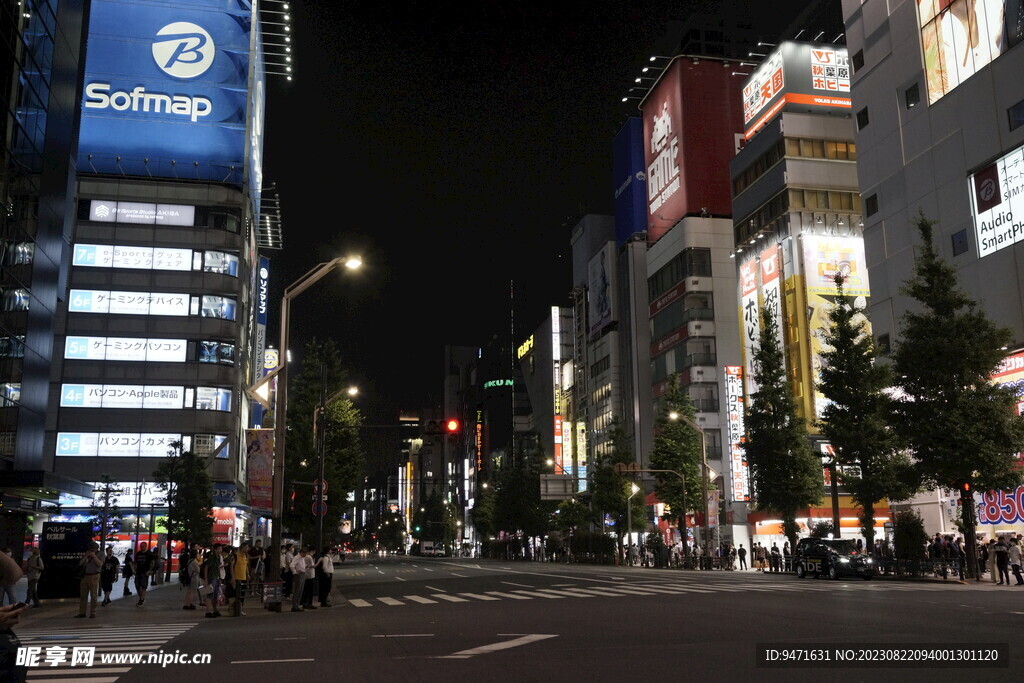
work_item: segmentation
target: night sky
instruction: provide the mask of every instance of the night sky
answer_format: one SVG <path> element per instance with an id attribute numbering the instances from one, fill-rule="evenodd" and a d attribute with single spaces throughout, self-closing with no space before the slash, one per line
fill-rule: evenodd
<path id="1" fill-rule="evenodd" d="M 298 76 L 291 84 L 273 83 L 268 97 L 265 179 L 280 190 L 285 249 L 272 253 L 272 298 L 315 264 L 352 251 L 363 255 L 363 271 L 331 276 L 294 301 L 291 347 L 295 353 L 311 336 L 335 338 L 365 397 L 360 401 L 369 421 L 393 421 L 400 408 L 418 409 L 441 397 L 444 344 L 481 345 L 495 333 L 507 335 L 510 327 L 510 280 L 515 279 L 516 341 L 521 341 L 543 320 L 550 305 L 568 305 L 571 275 L 569 235 L 578 214 L 612 212 L 611 138 L 635 105 L 620 100 L 664 35 L 669 19 L 685 19 L 694 6 L 714 9 L 716 3 L 675 2 L 660 8 L 638 3 L 406 3 L 300 0 L 292 5 Z M 276 306 L 270 336 L 276 340 Z"/>

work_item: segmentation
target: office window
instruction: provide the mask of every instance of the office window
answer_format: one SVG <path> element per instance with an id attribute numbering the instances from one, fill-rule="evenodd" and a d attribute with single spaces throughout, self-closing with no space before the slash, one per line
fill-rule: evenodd
<path id="1" fill-rule="evenodd" d="M 851 62 L 855 73 L 864 67 L 865 62 L 864 58 L 864 54 L 863 50 L 859 50 L 851 56 Z"/>
<path id="2" fill-rule="evenodd" d="M 865 107 L 856 113 L 856 118 L 858 130 L 864 129 L 869 123 L 869 117 L 868 108 Z"/>
<path id="3" fill-rule="evenodd" d="M 891 346 L 890 335 L 887 333 L 878 336 L 876 343 L 876 351 L 878 355 L 888 355 L 891 351 Z"/>
<path id="4" fill-rule="evenodd" d="M 908 110 L 916 106 L 920 101 L 920 97 L 919 84 L 915 83 L 905 91 L 904 95 L 905 99 L 905 105 Z"/>
<path id="5" fill-rule="evenodd" d="M 866 198 L 864 202 L 866 216 L 870 216 L 878 212 L 878 201 L 877 194 L 873 194 Z"/>
<path id="6" fill-rule="evenodd" d="M 952 241 L 953 256 L 958 256 L 969 251 L 969 243 L 966 229 L 954 233 L 951 237 Z"/>
<path id="7" fill-rule="evenodd" d="M 1009 126 L 1009 130 L 1014 130 L 1024 124 L 1024 99 L 1008 109 Z"/>

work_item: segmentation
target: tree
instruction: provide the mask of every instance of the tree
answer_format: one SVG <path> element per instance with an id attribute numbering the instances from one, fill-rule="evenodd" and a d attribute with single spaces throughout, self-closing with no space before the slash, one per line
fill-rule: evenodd
<path id="1" fill-rule="evenodd" d="M 894 429 L 913 456 L 917 472 L 925 486 L 953 488 L 961 492 L 968 565 L 971 576 L 977 576 L 976 538 L 972 490 L 1009 489 L 1021 484 L 1023 473 L 1015 455 L 1024 449 L 1024 419 L 1016 414 L 1017 397 L 1011 387 L 992 384 L 991 377 L 1003 360 L 1005 347 L 1012 341 L 1012 331 L 995 326 L 958 285 L 956 270 L 936 254 L 933 242 L 933 223 L 921 213 L 914 222 L 923 242 L 915 263 L 914 274 L 902 291 L 917 301 L 920 307 L 905 313 L 901 321 L 901 337 L 893 352 L 893 368 L 900 394 L 894 413 Z"/>
<path id="2" fill-rule="evenodd" d="M 609 441 L 611 448 L 607 453 L 596 457 L 593 481 L 593 494 L 592 499 L 595 511 L 599 515 L 603 531 L 604 515 L 610 516 L 617 532 L 620 548 L 625 540 L 625 534 L 630 531 L 642 530 L 646 527 L 643 488 L 630 498 L 631 484 L 635 483 L 632 479 L 614 473 L 614 465 L 621 463 L 626 464 L 636 462 L 629 439 L 616 417 L 609 426 Z M 632 529 L 627 529 L 627 507 L 632 504 Z"/>
<path id="3" fill-rule="evenodd" d="M 212 541 L 212 481 L 206 470 L 207 464 L 206 459 L 183 449 L 182 442 L 173 442 L 166 458 L 153 473 L 157 488 L 163 492 L 168 511 L 165 524 L 167 530 L 168 554 L 169 559 L 173 540 L 192 542 L 201 545 L 209 545 Z M 170 572 L 170 562 L 166 563 L 168 577 Z"/>
<path id="4" fill-rule="evenodd" d="M 400 512 L 388 512 L 382 516 L 381 524 L 377 532 L 377 538 L 378 544 L 387 550 L 392 551 L 405 548 L 405 519 Z"/>
<path id="5" fill-rule="evenodd" d="M 759 390 L 753 395 L 747 414 L 747 441 L 744 446 L 750 469 L 753 501 L 757 509 L 777 511 L 783 521 L 783 531 L 795 549 L 799 527 L 794 519 L 798 510 L 819 503 L 823 486 L 820 461 L 810 450 L 804 420 L 797 416 L 795 404 L 784 372 L 783 353 L 779 343 L 775 318 L 764 311 L 759 338 L 759 347 L 754 354 L 754 378 Z"/>
<path id="6" fill-rule="evenodd" d="M 848 490 L 854 503 L 861 508 L 860 521 L 868 549 L 874 547 L 874 505 L 881 499 L 903 500 L 911 496 L 916 488 L 909 460 L 897 447 L 895 435 L 889 425 L 892 401 L 887 391 L 891 384 L 890 367 L 876 362 L 873 344 L 864 315 L 852 305 L 851 298 L 844 294 L 844 277 L 837 273 L 835 279 L 837 294 L 829 318 L 830 325 L 825 337 L 819 386 L 828 403 L 822 412 L 819 428 L 834 448 L 837 465 L 842 468 L 841 481 Z"/>
<path id="7" fill-rule="evenodd" d="M 680 417 L 696 421 L 695 408 L 690 396 L 680 390 L 678 375 L 674 375 L 670 378 L 668 391 L 661 397 L 659 412 L 656 423 L 654 444 L 650 459 L 650 469 L 671 470 L 685 476 L 685 491 L 683 481 L 673 473 L 659 472 L 654 474 L 656 481 L 655 491 L 660 501 L 668 506 L 669 510 L 665 517 L 678 523 L 681 531 L 685 528 L 681 521 L 688 509 L 703 509 L 702 498 L 702 456 L 700 435 Z M 671 419 L 673 414 L 677 415 L 676 419 Z"/>
<path id="8" fill-rule="evenodd" d="M 99 534 L 100 542 L 100 553 L 105 552 L 105 548 L 108 541 L 117 540 L 114 536 L 119 530 L 121 522 L 121 512 L 117 496 L 124 491 L 114 486 L 112 478 L 107 474 L 103 474 L 101 478 L 101 484 L 93 489 L 94 499 L 90 506 L 90 512 L 94 529 Z"/>
<path id="9" fill-rule="evenodd" d="M 440 493 L 434 490 L 421 503 L 421 508 L 414 514 L 412 536 L 419 541 L 432 541 L 450 546 L 457 536 L 458 530 L 458 516 L 454 505 L 446 501 Z"/>

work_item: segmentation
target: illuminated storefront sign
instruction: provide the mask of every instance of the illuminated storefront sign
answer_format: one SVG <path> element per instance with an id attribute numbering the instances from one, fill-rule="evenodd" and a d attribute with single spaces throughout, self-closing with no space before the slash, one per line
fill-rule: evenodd
<path id="1" fill-rule="evenodd" d="M 774 245 L 760 253 L 760 269 L 762 293 L 762 310 L 775 322 L 777 329 L 777 339 L 780 349 L 785 350 L 785 322 L 783 312 L 781 284 L 782 280 L 782 253 L 778 245 Z"/>
<path id="2" fill-rule="evenodd" d="M 88 220 L 95 222 L 109 222 L 139 224 L 150 224 L 174 226 L 193 226 L 195 222 L 195 206 L 97 200 L 90 200 L 90 206 Z"/>
<path id="3" fill-rule="evenodd" d="M 60 432 L 57 436 L 56 456 L 91 456 L 114 457 L 144 457 L 165 458 L 172 449 L 172 444 L 176 442 L 188 442 L 179 434 L 143 433 L 98 433 Z M 190 445 L 184 445 L 186 451 Z"/>
<path id="4" fill-rule="evenodd" d="M 745 502 L 750 500 L 749 469 L 743 444 L 745 443 L 745 427 L 743 385 L 743 368 L 739 366 L 724 366 L 728 426 L 727 433 L 729 452 L 731 499 L 735 502 Z"/>
<path id="5" fill-rule="evenodd" d="M 500 379 L 498 380 L 489 380 L 484 383 L 484 390 L 495 388 L 508 387 L 513 387 L 513 379 Z"/>
<path id="6" fill-rule="evenodd" d="M 73 251 L 73 266 L 125 269 L 183 271 L 199 271 L 215 273 L 237 277 L 238 271 L 238 256 L 221 251 L 193 251 L 189 249 L 113 245 L 75 244 Z"/>
<path id="7" fill-rule="evenodd" d="M 757 387 L 754 381 L 753 372 L 754 356 L 759 347 L 760 321 L 760 311 L 758 303 L 758 285 L 757 281 L 758 269 L 756 260 L 750 259 L 740 265 L 739 272 L 741 340 L 744 362 L 746 395 L 750 396 L 756 393 Z"/>
<path id="8" fill-rule="evenodd" d="M 123 512 L 137 506 L 144 507 L 165 505 L 165 494 L 155 483 L 123 481 L 111 482 L 112 496 Z M 99 491 L 107 485 L 102 482 L 88 482 L 94 489 L 93 498 L 85 498 L 61 492 L 58 503 L 64 508 L 87 507 L 94 501 L 102 505 L 102 495 Z"/>
<path id="9" fill-rule="evenodd" d="M 556 473 L 563 473 L 565 469 L 565 463 L 563 457 L 562 428 L 561 356 L 560 308 L 554 305 L 551 309 L 553 376 L 553 416 L 554 440 L 553 448 Z"/>
<path id="10" fill-rule="evenodd" d="M 533 349 L 534 343 L 534 338 L 532 334 L 526 341 L 517 348 L 517 359 L 521 359 Z"/>
<path id="11" fill-rule="evenodd" d="M 187 342 L 183 339 L 168 339 L 68 336 L 65 341 L 64 359 L 73 359 L 154 362 L 186 362 Z"/>
<path id="12" fill-rule="evenodd" d="M 969 181 L 972 211 L 979 257 L 983 257 L 1024 240 L 1024 147 L 1019 147 L 971 176 Z"/>
<path id="13" fill-rule="evenodd" d="M 71 289 L 67 308 L 71 312 L 135 315 L 174 316 L 197 316 L 229 320 L 235 320 L 237 303 L 233 298 L 212 295 L 190 296 L 184 293 L 90 290 Z"/>
<path id="14" fill-rule="evenodd" d="M 185 388 L 181 386 L 164 386 L 81 384 L 63 384 L 61 388 L 60 407 L 102 408 L 183 409 L 185 402 Z"/>

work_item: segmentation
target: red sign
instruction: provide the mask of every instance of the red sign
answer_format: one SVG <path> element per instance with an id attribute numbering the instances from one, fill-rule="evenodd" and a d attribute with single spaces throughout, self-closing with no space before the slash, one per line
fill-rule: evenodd
<path id="1" fill-rule="evenodd" d="M 235 535 L 236 510 L 233 508 L 214 508 L 213 513 L 213 542 L 228 545 L 234 545 Z"/>

